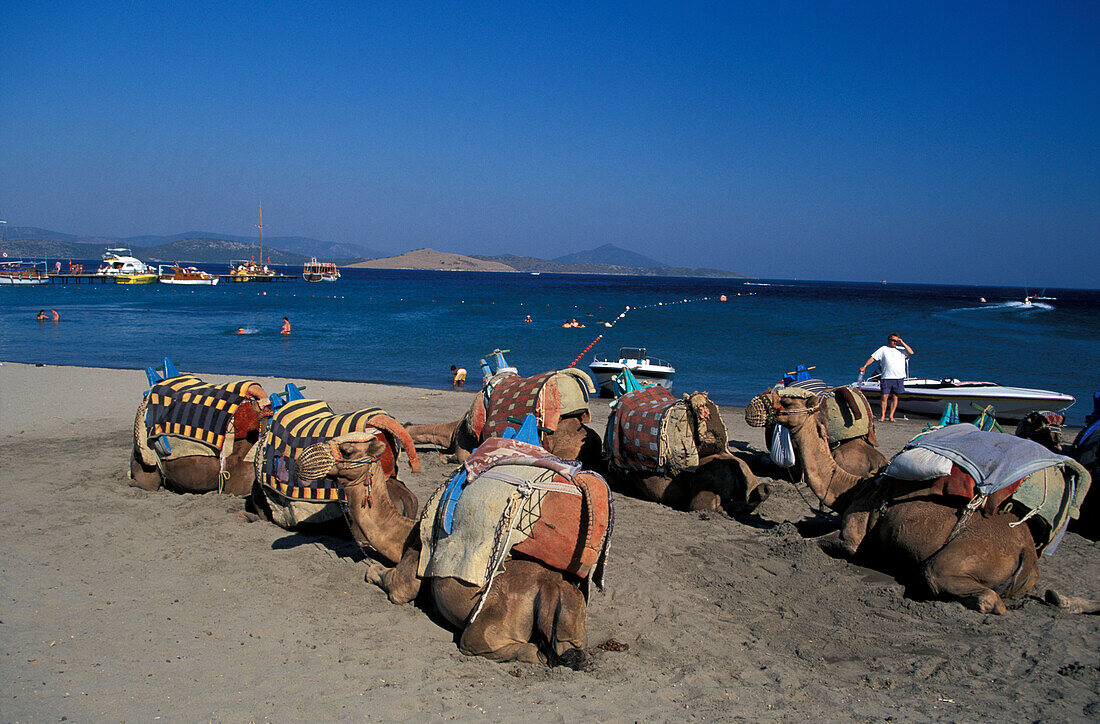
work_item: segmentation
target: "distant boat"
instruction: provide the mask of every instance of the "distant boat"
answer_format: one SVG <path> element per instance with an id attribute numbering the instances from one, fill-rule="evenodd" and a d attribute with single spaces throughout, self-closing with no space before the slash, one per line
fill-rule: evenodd
<path id="1" fill-rule="evenodd" d="M 161 283 L 179 285 L 205 285 L 212 286 L 217 285 L 220 280 L 218 276 L 201 271 L 194 267 L 181 267 L 177 265 L 158 265 L 158 281 Z"/>
<path id="2" fill-rule="evenodd" d="M 262 205 L 260 211 L 259 223 L 255 226 L 259 228 L 260 263 L 256 262 L 254 258 L 247 260 L 234 260 L 230 262 L 230 281 L 237 282 L 269 282 L 274 280 L 275 272 L 263 263 L 263 239 L 262 230 L 264 226 L 262 222 Z"/>
<path id="3" fill-rule="evenodd" d="M 625 369 L 629 369 L 638 382 L 655 384 L 670 389 L 676 369 L 667 361 L 649 356 L 645 348 L 622 347 L 617 360 L 604 359 L 598 356 L 594 358 L 589 367 L 603 396 L 615 396 L 615 386 L 614 377 Z"/>
<path id="4" fill-rule="evenodd" d="M 50 283 L 45 262 L 37 263 L 18 260 L 0 262 L 0 286 L 35 286 Z"/>
<path id="5" fill-rule="evenodd" d="M 311 260 L 304 265 L 302 275 L 304 280 L 308 282 L 335 282 L 340 278 L 340 274 L 336 264 L 332 263 L 318 262 L 314 256 Z"/>
<path id="6" fill-rule="evenodd" d="M 149 284 L 157 281 L 157 275 L 150 266 L 133 256 L 132 251 L 128 248 L 107 248 L 103 256 L 103 263 L 96 271 L 97 276 L 113 277 L 116 284 Z"/>

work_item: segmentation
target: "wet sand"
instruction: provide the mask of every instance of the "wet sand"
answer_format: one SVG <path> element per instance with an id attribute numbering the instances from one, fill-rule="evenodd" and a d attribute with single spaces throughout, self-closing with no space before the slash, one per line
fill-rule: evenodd
<path id="1" fill-rule="evenodd" d="M 496 663 L 459 654 L 453 633 L 423 606 L 392 606 L 381 591 L 362 582 L 367 560 L 349 540 L 290 533 L 266 522 L 247 523 L 240 498 L 145 492 L 129 487 L 126 474 L 134 413 L 146 384 L 140 371 L 7 364 L 0 366 L 0 589 L 0 718 L 6 721 L 219 721 L 489 719 L 538 718 L 543 721 L 802 720 L 1096 721 L 1100 716 L 1100 617 L 1066 614 L 1039 601 L 1045 589 L 1100 598 L 1098 545 L 1071 533 L 1054 556 L 1043 560 L 1039 586 L 1005 616 L 981 615 L 954 603 L 906 598 L 902 584 L 884 574 L 828 557 L 799 532 L 828 530 L 815 523 L 808 490 L 777 479 L 772 497 L 748 518 L 681 512 L 618 494 L 607 591 L 592 595 L 588 623 L 594 664 L 586 672 Z M 434 422 L 456 419 L 469 407 L 472 393 L 310 380 L 305 394 L 327 400 L 338 413 L 380 405 L 401 421 Z M 422 450 L 423 472 L 401 476 L 422 502 L 454 467 Z M 739 409 L 721 409 L 736 447 L 763 449 L 763 432 L 746 425 Z M 889 457 L 926 423 L 914 421 L 879 426 L 883 452 Z M 608 406 L 597 399 L 592 426 L 602 434 Z M 609 638 L 630 646 L 625 652 L 595 649 Z M 286 381 L 258 378 L 270 392 Z M 210 382 L 231 378 L 199 373 Z"/>

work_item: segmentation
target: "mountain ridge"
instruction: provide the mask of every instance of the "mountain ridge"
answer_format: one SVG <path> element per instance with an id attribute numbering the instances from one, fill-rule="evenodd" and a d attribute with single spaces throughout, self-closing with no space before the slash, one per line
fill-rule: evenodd
<path id="1" fill-rule="evenodd" d="M 531 273 L 598 274 L 645 276 L 682 276 L 740 278 L 745 275 L 721 269 L 665 266 L 659 261 L 608 243 L 595 248 L 548 259 L 515 255 L 456 254 L 424 248 L 391 255 L 361 246 L 320 241 L 306 237 L 273 237 L 264 240 L 263 261 L 283 265 L 299 265 L 313 257 L 355 268 L 461 270 Z M 261 257 L 258 239 L 205 232 L 187 232 L 171 235 L 148 235 L 116 238 L 74 235 L 33 227 L 10 227 L 8 237 L 0 245 L 0 252 L 9 257 L 98 260 L 106 247 L 129 247 L 140 258 L 150 263 L 181 262 L 227 263 L 233 260 Z"/>

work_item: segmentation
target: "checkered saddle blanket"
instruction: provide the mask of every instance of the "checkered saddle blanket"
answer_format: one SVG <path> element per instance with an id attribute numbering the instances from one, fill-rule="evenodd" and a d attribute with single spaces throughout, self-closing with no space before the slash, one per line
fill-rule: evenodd
<path id="1" fill-rule="evenodd" d="M 208 446 L 215 452 L 222 450 L 229 425 L 239 411 L 244 415 L 244 408 L 252 412 L 252 407 L 241 406 L 263 391 L 257 383 L 250 380 L 242 380 L 220 385 L 209 384 L 188 373 L 163 380 L 152 387 L 149 393 L 146 414 L 146 427 L 150 441 L 166 434 L 190 439 Z M 237 437 L 241 437 L 258 422 L 258 415 L 250 415 L 248 424 L 236 424 Z"/>
<path id="2" fill-rule="evenodd" d="M 410 456 L 410 464 L 414 471 L 419 471 L 419 462 L 414 449 L 403 429 L 390 415 L 380 408 L 369 408 L 346 414 L 337 414 L 322 400 L 302 399 L 287 403 L 276 412 L 266 435 L 261 482 L 289 499 L 313 502 L 338 502 L 344 500 L 343 491 L 335 482 L 326 477 L 319 480 L 303 481 L 297 475 L 297 455 L 312 445 L 354 432 L 379 431 L 387 443 L 387 450 L 380 462 L 387 477 L 397 475 L 397 454 L 403 447 Z"/>
<path id="3" fill-rule="evenodd" d="M 705 398 L 707 419 L 697 423 L 689 407 L 689 395 L 678 399 L 663 387 L 651 386 L 628 393 L 619 398 L 609 420 L 604 442 L 604 456 L 611 466 L 620 470 L 675 474 L 697 468 L 701 458 L 727 450 L 726 429 L 716 405 Z M 702 434 L 708 436 L 708 440 L 700 442 L 696 438 L 696 425 L 703 425 Z"/>

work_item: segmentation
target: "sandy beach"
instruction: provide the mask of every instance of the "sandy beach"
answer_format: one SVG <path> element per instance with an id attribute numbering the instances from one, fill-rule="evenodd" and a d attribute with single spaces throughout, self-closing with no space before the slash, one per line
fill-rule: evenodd
<path id="1" fill-rule="evenodd" d="M 907 598 L 901 584 L 884 574 L 828 557 L 803 535 L 827 530 L 813 521 L 809 491 L 776 479 L 772 496 L 750 517 L 680 512 L 619 493 L 606 592 L 593 594 L 587 623 L 594 664 L 585 671 L 496 663 L 460 654 L 452 631 L 421 605 L 393 606 L 379 589 L 362 582 L 368 560 L 349 539 L 307 536 L 244 518 L 238 497 L 144 492 L 129 486 L 126 473 L 135 411 L 146 385 L 141 371 L 9 364 L 0 365 L 0 537 L 4 551 L 0 561 L 0 719 L 7 721 L 231 721 L 460 719 L 570 721 L 769 720 L 878 721 L 1079 721 L 1100 719 L 1100 617 L 1067 614 L 1040 602 L 1046 589 L 1100 598 L 1098 545 L 1071 532 L 1053 557 L 1042 559 L 1039 586 L 1005 616 L 982 615 L 954 603 Z M 338 413 L 379 405 L 403 423 L 455 420 L 470 406 L 471 393 L 366 384 L 308 381 L 305 394 L 326 400 Z M 423 502 L 454 466 L 423 450 L 423 472 L 400 476 Z M 764 433 L 746 425 L 739 408 L 721 408 L 736 450 L 762 450 Z M 884 455 L 894 455 L 926 421 L 908 421 L 878 427 Z M 603 434 L 607 401 L 594 399 L 592 427 Z M 629 645 L 623 652 L 595 648 L 610 639 Z M 287 380 L 256 377 L 271 393 Z M 195 371 L 210 382 L 235 378 Z"/>

